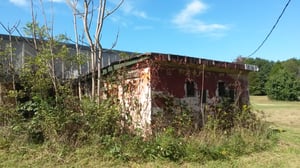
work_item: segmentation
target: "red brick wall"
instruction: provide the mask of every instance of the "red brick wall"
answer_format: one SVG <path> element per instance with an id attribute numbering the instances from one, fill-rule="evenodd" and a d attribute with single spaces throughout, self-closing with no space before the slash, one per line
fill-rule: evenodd
<path id="1" fill-rule="evenodd" d="M 184 87 L 186 80 L 193 80 L 197 85 L 197 91 L 201 90 L 202 84 L 202 79 L 203 75 L 202 72 L 202 68 L 185 68 L 184 65 L 180 65 L 176 67 L 161 66 L 152 71 L 151 80 L 152 78 L 152 88 L 156 91 L 160 91 L 167 92 L 178 98 L 182 98 L 185 97 L 185 91 Z M 243 77 L 242 79 L 240 78 L 239 80 L 243 86 L 243 90 L 247 88 L 247 81 L 244 81 L 245 77 L 241 75 L 238 75 L 238 72 L 229 74 L 224 72 L 214 72 L 210 70 L 209 71 L 205 70 L 204 73 L 205 76 L 204 81 L 204 89 L 208 90 L 210 98 L 216 96 L 216 92 L 218 83 L 218 81 L 223 81 L 229 89 L 234 89 L 234 84 L 238 77 Z"/>

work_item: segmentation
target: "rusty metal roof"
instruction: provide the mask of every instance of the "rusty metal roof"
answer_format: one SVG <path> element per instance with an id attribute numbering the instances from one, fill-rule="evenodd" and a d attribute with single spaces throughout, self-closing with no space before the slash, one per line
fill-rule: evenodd
<path id="1" fill-rule="evenodd" d="M 229 62 L 213 60 L 186 56 L 170 54 L 158 53 L 152 52 L 148 52 L 148 53 L 133 55 L 127 58 L 118 60 L 114 62 L 113 62 L 108 66 L 112 65 L 113 66 L 118 64 L 118 66 L 126 66 L 130 65 L 135 64 L 146 59 L 150 59 L 155 61 L 158 62 L 170 63 L 174 63 L 178 65 L 199 65 L 209 67 L 215 67 L 223 69 L 228 69 L 248 71 L 258 71 L 259 69 L 256 65 L 242 64 L 241 63 Z M 105 68 L 107 67 L 102 67 Z"/>
<path id="2" fill-rule="evenodd" d="M 154 60 L 165 61 L 171 62 L 175 62 L 179 64 L 189 64 L 202 65 L 214 67 L 223 68 L 236 69 L 248 71 L 257 71 L 259 70 L 257 66 L 253 65 L 237 63 L 233 62 L 229 62 L 213 60 L 186 56 L 170 54 L 154 53 L 145 53 L 152 56 Z"/>

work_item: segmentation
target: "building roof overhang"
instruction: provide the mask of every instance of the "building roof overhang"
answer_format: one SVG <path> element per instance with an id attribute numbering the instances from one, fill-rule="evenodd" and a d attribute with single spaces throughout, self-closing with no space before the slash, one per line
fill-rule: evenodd
<path id="1" fill-rule="evenodd" d="M 145 60 L 150 59 L 157 63 L 173 65 L 177 66 L 178 65 L 182 65 L 198 67 L 202 67 L 204 66 L 209 68 L 222 69 L 234 70 L 247 71 L 259 71 L 259 68 L 255 65 L 244 64 L 232 62 L 228 62 L 213 60 L 194 57 L 178 55 L 170 54 L 159 53 L 151 52 L 150 52 L 142 54 L 138 54 L 134 56 L 128 57 L 130 58 L 121 59 L 118 61 L 113 62 L 109 65 L 103 68 L 106 72 L 110 71 L 114 69 L 118 69 L 125 66 L 129 66 L 140 62 Z"/>

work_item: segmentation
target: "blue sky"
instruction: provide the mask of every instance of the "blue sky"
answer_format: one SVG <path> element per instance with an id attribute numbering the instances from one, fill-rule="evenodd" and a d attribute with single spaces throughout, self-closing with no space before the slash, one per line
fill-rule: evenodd
<path id="1" fill-rule="evenodd" d="M 126 0 L 119 10 L 105 20 L 101 41 L 104 48 L 110 48 L 115 40 L 117 32 L 119 32 L 119 37 L 115 49 L 136 52 L 157 52 L 175 54 L 226 61 L 232 61 L 240 55 L 247 56 L 253 52 L 260 44 L 269 32 L 286 4 L 288 0 L 181 0 Z M 300 0 L 292 0 L 277 26 L 262 48 L 253 56 L 275 61 L 280 60 L 286 60 L 290 58 L 295 58 L 300 59 Z M 61 33 L 66 34 L 71 38 L 74 36 L 72 14 L 70 7 L 66 4 L 65 0 L 43 0 L 45 11 L 47 14 L 47 22 L 50 23 L 52 16 L 54 19 L 54 33 L 57 34 Z M 1 0 L 0 7 L 0 21 L 5 25 L 11 27 L 20 20 L 19 28 L 21 31 L 25 24 L 31 21 L 31 17 L 30 0 Z M 38 19 L 40 24 L 44 24 L 44 18 L 41 12 L 40 0 L 34 0 Z M 108 0 L 107 8 L 111 9 L 118 0 Z M 0 27 L 0 34 L 7 34 L 2 27 Z M 78 24 L 81 25 L 82 21 L 78 19 Z M 82 28 L 78 29 L 82 34 Z"/>

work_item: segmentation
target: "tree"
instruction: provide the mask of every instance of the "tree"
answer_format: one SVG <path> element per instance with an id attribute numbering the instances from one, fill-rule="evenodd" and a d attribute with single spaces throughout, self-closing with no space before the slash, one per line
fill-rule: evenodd
<path id="1" fill-rule="evenodd" d="M 279 100 L 293 101 L 298 100 L 300 87 L 300 80 L 296 78 L 296 76 L 292 73 L 287 70 L 280 62 L 277 62 L 273 67 L 267 82 L 266 85 L 266 90 L 267 94 L 270 99 Z"/>
<path id="2" fill-rule="evenodd" d="M 5 30 L 9 35 L 9 41 L 7 45 L 5 47 L 4 51 L 0 54 L 2 58 L 0 60 L 1 64 L 2 63 L 0 71 L 3 73 L 4 72 L 6 72 L 6 75 L 3 76 L 10 78 L 8 79 L 12 81 L 12 91 L 16 91 L 16 69 L 14 64 L 15 60 L 14 61 L 15 57 L 14 50 L 12 42 L 12 35 L 13 33 L 17 28 L 19 24 L 20 23 L 17 23 L 12 27 L 7 26 L 7 27 L 2 23 L 0 21 L 0 24 Z M 2 102 L 1 94 L 2 92 L 1 83 L 1 79 L 0 82 L 0 105 Z M 16 96 L 15 95 L 15 105 L 17 102 Z M 6 65 L 4 64 L 7 63 Z M 4 77 L 3 79 L 5 79 Z"/>
<path id="3" fill-rule="evenodd" d="M 59 96 L 62 85 L 62 80 L 60 80 L 64 78 L 65 63 L 72 60 L 67 56 L 69 55 L 67 47 L 61 43 L 67 39 L 64 35 L 60 34 L 56 36 L 53 35 L 53 17 L 51 23 L 51 27 L 49 27 L 44 7 L 43 1 L 40 0 L 40 5 L 44 19 L 44 24 L 40 26 L 37 21 L 36 14 L 34 9 L 33 0 L 31 2 L 32 22 L 27 23 L 24 29 L 25 34 L 32 37 L 36 56 L 27 56 L 28 61 L 25 64 L 20 77 L 24 79 L 21 81 L 26 89 L 33 95 L 43 97 L 48 95 L 49 90 L 53 90 L 56 103 Z M 58 76 L 58 67 L 61 66 L 61 74 L 62 75 Z"/>
<path id="4" fill-rule="evenodd" d="M 259 71 L 257 72 L 250 72 L 249 75 L 249 90 L 251 95 L 264 95 L 268 94 L 266 92 L 265 85 L 269 76 L 269 74 L 271 70 L 274 63 L 270 61 L 264 59 L 258 58 L 252 59 L 254 58 L 246 58 L 243 63 L 256 65 L 257 66 L 259 67 Z"/>
<path id="5" fill-rule="evenodd" d="M 69 60 L 68 56 L 69 54 L 68 50 L 66 46 L 59 43 L 62 37 L 58 36 L 43 42 L 40 44 L 35 56 L 26 56 L 26 61 L 24 64 L 20 74 L 20 81 L 22 85 L 26 90 L 26 92 L 31 94 L 30 97 L 36 96 L 47 99 L 52 89 L 54 92 L 54 96 L 56 101 L 59 96 L 62 85 L 63 73 L 59 76 L 57 74 L 58 70 L 56 67 L 58 63 L 65 64 Z M 41 28 L 35 28 L 38 30 Z M 39 42 L 42 40 L 38 40 L 38 44 Z"/>
<path id="6" fill-rule="evenodd" d="M 82 100 L 82 96 L 81 81 L 80 82 L 81 76 L 81 66 L 82 60 L 80 56 L 79 43 L 78 27 L 77 24 L 77 16 L 80 15 L 80 12 L 77 10 L 78 0 L 67 0 L 68 5 L 71 7 L 73 15 L 73 21 L 74 33 L 75 39 L 76 57 L 76 62 L 78 66 L 78 83 L 77 81 L 78 89 L 78 94 L 79 100 Z"/>
<path id="7" fill-rule="evenodd" d="M 295 59 L 297 58 L 292 58 L 290 59 L 289 59 L 285 61 L 282 62 L 282 66 L 289 72 L 293 74 L 294 74 L 297 79 L 300 79 L 300 60 Z"/>
<path id="8" fill-rule="evenodd" d="M 124 0 L 120 0 L 116 7 L 111 10 L 107 10 L 106 8 L 106 4 L 107 0 L 99 0 L 99 6 L 95 9 L 97 9 L 97 16 L 96 21 L 95 32 L 96 33 L 92 34 L 91 29 L 91 24 L 93 21 L 93 15 L 95 7 L 94 4 L 94 0 L 85 0 L 83 1 L 83 5 L 84 9 L 83 12 L 79 12 L 82 16 L 83 24 L 85 35 L 89 44 L 91 55 L 90 54 L 91 67 L 92 81 L 91 86 L 92 84 L 91 96 L 93 100 L 95 99 L 95 95 L 97 95 L 97 101 L 100 102 L 101 77 L 101 73 L 102 63 L 101 65 L 103 49 L 100 41 L 100 37 L 105 19 L 116 11 L 122 4 Z M 97 94 L 95 94 L 96 72 L 97 70 Z M 74 4 L 72 7 L 74 12 L 75 11 L 79 11 Z M 78 1 L 74 0 L 73 4 Z"/>

